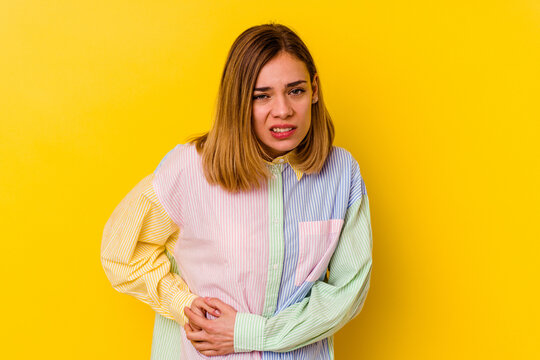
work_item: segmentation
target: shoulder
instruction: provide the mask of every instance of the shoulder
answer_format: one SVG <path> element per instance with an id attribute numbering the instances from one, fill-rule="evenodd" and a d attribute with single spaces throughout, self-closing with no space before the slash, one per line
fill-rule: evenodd
<path id="1" fill-rule="evenodd" d="M 156 174 L 160 172 L 166 171 L 169 173 L 180 173 L 184 168 L 197 159 L 198 155 L 194 145 L 190 143 L 184 144 L 178 144 L 167 153 L 161 160 L 155 170 Z"/>
<path id="2" fill-rule="evenodd" d="M 332 167 L 342 175 L 347 180 L 349 188 L 349 206 L 364 195 L 366 195 L 366 189 L 364 180 L 361 174 L 359 163 L 349 151 L 341 147 L 333 146 L 332 150 L 327 161 L 328 166 Z"/>
<path id="3" fill-rule="evenodd" d="M 167 153 L 161 160 L 155 170 L 152 182 L 152 187 L 156 197 L 156 201 L 160 204 L 171 219 L 177 224 L 181 224 L 182 220 L 180 204 L 182 203 L 182 179 L 185 172 L 186 164 L 189 158 L 190 148 L 190 144 L 179 144 L 167 152 Z"/>
<path id="4" fill-rule="evenodd" d="M 335 169 L 338 171 L 348 173 L 354 169 L 352 168 L 358 167 L 358 163 L 349 151 L 344 148 L 336 146 L 333 146 L 331 151 L 326 161 L 325 166 Z"/>
<path id="5" fill-rule="evenodd" d="M 178 186 L 182 182 L 185 177 L 184 174 L 192 174 L 194 173 L 193 169 L 198 166 L 199 160 L 198 154 L 194 145 L 190 143 L 185 144 L 178 144 L 165 155 L 157 167 L 154 172 L 154 187 L 159 188 L 164 193 L 170 191 L 175 192 L 174 188 Z"/>
<path id="6" fill-rule="evenodd" d="M 193 174 L 190 170 L 198 158 L 195 146 L 189 144 L 178 144 L 166 154 L 159 164 L 154 173 L 153 183 L 152 184 L 158 200 L 163 206 L 166 211 L 176 224 L 182 224 L 182 215 L 181 205 L 183 201 L 185 190 L 186 174 Z"/>

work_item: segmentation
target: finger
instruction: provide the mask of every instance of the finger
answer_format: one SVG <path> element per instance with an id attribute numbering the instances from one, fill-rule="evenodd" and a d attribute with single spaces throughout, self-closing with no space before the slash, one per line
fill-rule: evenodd
<path id="1" fill-rule="evenodd" d="M 193 302 L 191 305 L 191 310 L 193 310 L 196 312 L 199 311 L 203 314 L 206 312 L 215 316 L 215 317 L 219 317 L 220 313 L 219 311 L 203 301 L 204 302 Z M 196 308 L 197 311 L 195 311 Z"/>
<path id="2" fill-rule="evenodd" d="M 222 313 L 227 312 L 236 311 L 233 307 L 225 303 L 219 299 L 217 298 L 209 298 L 205 297 L 204 299 L 205 303 L 206 303 L 214 308 L 215 308 Z"/>
<path id="3" fill-rule="evenodd" d="M 205 302 L 198 304 L 197 303 L 197 307 L 211 314 L 216 317 L 220 317 L 219 316 L 221 313 L 217 309 L 213 307 L 205 301 Z M 192 306 L 193 308 L 193 305 Z"/>
<path id="4" fill-rule="evenodd" d="M 222 354 L 218 351 L 214 350 L 206 350 L 204 351 L 200 351 L 200 353 L 206 356 L 215 356 L 220 355 Z"/>
<path id="5" fill-rule="evenodd" d="M 201 331 L 202 329 L 194 324 L 188 322 L 184 325 L 184 330 L 185 328 L 186 332 L 188 331 Z"/>
<path id="6" fill-rule="evenodd" d="M 206 312 L 203 306 L 192 304 L 190 308 L 192 311 L 201 316 L 206 316 Z"/>
<path id="7" fill-rule="evenodd" d="M 185 329 L 186 333 L 191 332 L 201 331 L 202 329 L 194 325 L 195 324 L 186 323 L 184 326 L 184 331 Z"/>
<path id="8" fill-rule="evenodd" d="M 209 326 L 211 321 L 193 312 L 190 308 L 186 307 L 184 307 L 184 312 L 186 316 L 189 320 L 192 325 L 198 326 L 198 327 L 206 330 Z"/>
<path id="9" fill-rule="evenodd" d="M 193 342 L 192 340 L 192 343 L 196 350 L 200 352 L 205 351 L 218 351 L 215 345 L 208 342 L 203 342 L 205 341 L 199 342 Z"/>
<path id="10" fill-rule="evenodd" d="M 208 342 L 210 339 L 209 340 L 209 335 L 203 330 L 201 331 L 186 331 L 186 337 L 191 341 L 195 341 L 200 342 L 200 341 L 204 342 Z"/>

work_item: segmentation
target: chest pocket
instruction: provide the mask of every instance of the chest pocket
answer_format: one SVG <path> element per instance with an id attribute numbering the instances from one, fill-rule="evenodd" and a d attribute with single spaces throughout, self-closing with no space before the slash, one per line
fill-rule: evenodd
<path id="1" fill-rule="evenodd" d="M 336 219 L 332 220 L 303 222 L 299 222 L 299 254 L 295 277 L 295 286 L 301 286 L 305 281 L 314 282 L 325 272 L 337 245 L 343 224 L 343 219 Z"/>

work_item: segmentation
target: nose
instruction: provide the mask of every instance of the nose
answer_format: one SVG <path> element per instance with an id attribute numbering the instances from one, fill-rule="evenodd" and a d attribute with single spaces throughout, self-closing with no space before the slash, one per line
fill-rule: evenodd
<path id="1" fill-rule="evenodd" d="M 278 118 L 285 119 L 293 115 L 293 109 L 290 103 L 290 101 L 287 97 L 282 95 L 283 96 L 279 96 L 275 97 L 275 99 L 272 110 L 272 116 Z"/>

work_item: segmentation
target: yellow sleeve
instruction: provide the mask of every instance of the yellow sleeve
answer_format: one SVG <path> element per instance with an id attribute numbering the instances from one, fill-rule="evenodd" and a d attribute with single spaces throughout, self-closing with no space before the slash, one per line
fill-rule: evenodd
<path id="1" fill-rule="evenodd" d="M 131 295 L 148 304 L 157 312 L 167 318 L 172 319 L 183 325 L 187 320 L 183 312 L 184 306 L 190 306 L 196 295 L 192 294 L 181 277 L 171 271 L 171 264 L 164 250 L 172 254 L 180 231 L 158 200 L 152 184 L 153 174 L 150 174 L 134 187 L 131 191 L 118 205 L 105 225 L 101 249 L 101 259 L 103 267 L 110 282 L 117 291 Z"/>

